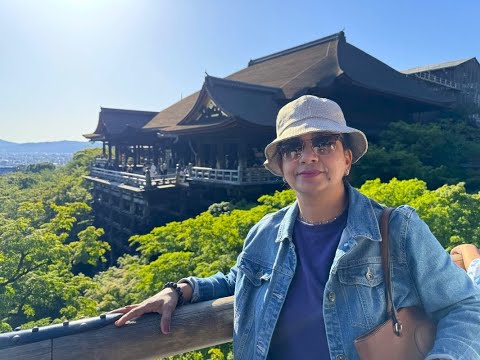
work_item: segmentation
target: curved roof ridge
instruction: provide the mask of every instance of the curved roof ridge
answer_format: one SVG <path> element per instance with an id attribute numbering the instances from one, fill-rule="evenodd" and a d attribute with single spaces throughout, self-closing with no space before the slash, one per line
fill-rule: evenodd
<path id="1" fill-rule="evenodd" d="M 346 39 L 343 31 L 333 34 L 323 38 L 316 40 L 297 46 L 284 50 L 274 53 L 260 58 L 249 60 L 248 67 L 258 64 L 262 62 L 276 58 L 282 56 L 295 52 L 302 50 L 321 44 L 325 42 L 329 42 L 335 39 L 340 38 Z"/>

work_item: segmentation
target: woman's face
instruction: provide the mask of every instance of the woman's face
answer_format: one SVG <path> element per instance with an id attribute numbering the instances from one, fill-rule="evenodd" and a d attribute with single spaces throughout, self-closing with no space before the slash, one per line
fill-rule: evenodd
<path id="1" fill-rule="evenodd" d="M 281 166 L 285 180 L 298 196 L 302 196 L 315 197 L 324 194 L 328 191 L 343 191 L 343 177 L 349 173 L 352 161 L 352 154 L 350 150 L 345 150 L 339 134 L 324 133 L 321 132 L 317 133 L 312 133 L 284 141 L 279 146 L 278 150 L 281 157 Z"/>

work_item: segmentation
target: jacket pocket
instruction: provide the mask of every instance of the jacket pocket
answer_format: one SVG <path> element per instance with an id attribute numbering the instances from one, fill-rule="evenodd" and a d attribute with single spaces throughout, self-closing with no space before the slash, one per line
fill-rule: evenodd
<path id="1" fill-rule="evenodd" d="M 337 305 L 344 313 L 348 314 L 348 321 L 355 326 L 363 328 L 369 328 L 383 321 L 384 317 L 386 304 L 383 271 L 381 263 L 365 263 L 338 269 L 338 278 L 340 283 L 341 293 L 341 300 Z"/>
<path id="2" fill-rule="evenodd" d="M 272 268 L 268 266 L 262 265 L 254 261 L 244 257 L 242 257 L 238 266 L 239 270 L 242 272 L 252 285 L 256 287 L 261 286 L 262 282 L 269 281 L 271 277 Z"/>
<path id="3" fill-rule="evenodd" d="M 234 312 L 234 332 L 236 336 L 236 353 L 243 353 L 246 344 L 254 342 L 257 315 L 261 313 L 262 309 L 265 304 L 263 299 L 266 293 L 271 277 L 272 271 L 272 267 L 258 262 L 247 257 L 242 256 L 238 263 L 238 271 L 235 291 Z"/>

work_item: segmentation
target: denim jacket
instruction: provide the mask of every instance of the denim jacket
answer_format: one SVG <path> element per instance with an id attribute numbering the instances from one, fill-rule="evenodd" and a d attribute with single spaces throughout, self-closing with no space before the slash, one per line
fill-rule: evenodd
<path id="1" fill-rule="evenodd" d="M 397 308 L 417 305 L 423 307 L 438 323 L 437 337 L 433 348 L 426 359 L 480 359 L 480 290 L 476 288 L 466 273 L 455 265 L 425 224 L 410 206 L 400 206 L 392 212 L 389 224 L 390 250 L 394 299 Z M 191 277 L 187 279 L 194 287 L 192 302 L 204 301 L 235 294 L 233 347 L 235 359 L 266 359 L 272 335 L 296 267 L 297 260 L 292 238 L 293 230 L 299 207 L 295 204 L 266 216 L 250 230 L 236 264 L 227 275 L 219 273 L 207 278 Z M 323 311 L 331 359 L 358 359 L 353 340 L 385 321 L 386 303 L 380 248 L 381 236 L 378 223 L 383 207 L 349 186 L 349 205 L 347 225 L 342 234 L 325 288 Z"/>

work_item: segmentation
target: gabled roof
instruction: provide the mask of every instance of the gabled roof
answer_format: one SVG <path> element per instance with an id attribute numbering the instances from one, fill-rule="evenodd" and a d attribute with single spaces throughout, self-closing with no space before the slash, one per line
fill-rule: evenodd
<path id="1" fill-rule="evenodd" d="M 401 73 L 408 74 L 418 73 L 421 72 L 438 70 L 457 66 L 474 59 L 476 60 L 475 56 L 470 58 L 463 59 L 452 61 L 439 63 L 428 65 L 416 67 L 408 69 L 401 71 Z"/>
<path id="2" fill-rule="evenodd" d="M 278 109 L 289 100 L 308 93 L 321 94 L 328 94 L 333 90 L 351 89 L 369 94 L 386 96 L 401 103 L 415 104 L 416 112 L 423 108 L 433 109 L 448 106 L 452 99 L 433 91 L 426 86 L 399 72 L 359 49 L 347 43 L 343 32 L 250 61 L 247 67 L 222 79 L 217 77 L 207 76 L 201 90 L 181 100 L 158 113 L 115 109 L 102 109 L 96 133 L 84 135 L 91 140 L 126 133 L 126 129 L 135 129 L 150 133 L 154 131 L 164 132 L 185 133 L 229 126 L 236 122 L 258 126 L 275 126 L 275 120 Z"/>
<path id="3" fill-rule="evenodd" d="M 119 135 L 125 132 L 125 131 L 134 129 L 139 130 L 151 120 L 154 116 L 158 114 L 157 112 L 142 111 L 118 109 L 106 108 L 101 108 L 99 115 L 99 119 L 95 133 L 82 135 L 91 140 L 101 140 L 106 136 Z"/>
<path id="4" fill-rule="evenodd" d="M 180 132 L 203 127 L 222 127 L 227 126 L 238 120 L 261 126 L 271 126 L 271 119 L 275 118 L 280 106 L 278 101 L 285 98 L 281 90 L 277 88 L 246 83 L 213 77 L 207 75 L 201 91 L 196 96 L 196 101 L 189 112 L 179 123 L 165 126 L 158 129 L 162 132 Z M 201 116 L 206 104 L 213 105 L 218 108 L 221 113 L 215 118 L 206 119 Z M 150 126 L 155 121 L 153 121 L 146 126 Z"/>
<path id="5" fill-rule="evenodd" d="M 275 88 L 275 92 L 282 93 L 282 97 L 290 98 L 303 89 L 309 88 L 305 85 L 306 80 L 312 87 L 316 85 L 319 75 L 312 82 L 312 77 L 307 70 L 326 57 L 336 46 L 339 37 L 343 37 L 343 33 L 340 33 L 258 59 L 250 61 L 248 67 L 225 78 L 224 82 L 230 80 L 239 83 L 243 83 L 243 89 L 246 93 L 248 83 L 251 90 L 255 85 L 272 89 Z M 160 112 L 144 129 L 169 129 L 176 128 L 189 113 L 197 102 L 201 92 L 197 92 Z M 336 77 L 331 75 L 331 71 L 327 71 L 330 83 Z M 232 107 L 235 100 L 231 99 L 228 101 Z"/>
<path id="6" fill-rule="evenodd" d="M 427 87 L 411 79 L 357 48 L 347 43 L 343 31 L 324 38 L 250 61 L 247 67 L 222 79 L 207 76 L 201 91 L 195 93 L 160 112 L 143 128 L 147 130 L 179 131 L 192 126 L 199 127 L 200 123 L 194 124 L 191 118 L 202 105 L 208 95 L 224 112 L 235 118 L 242 119 L 253 124 L 274 126 L 276 111 L 288 100 L 309 93 L 314 89 L 328 89 L 336 86 L 338 78 L 354 87 L 372 90 L 427 106 L 442 107 L 447 106 L 452 100 L 434 92 Z M 220 125 L 211 122 L 203 126 L 211 126 Z"/>
<path id="7" fill-rule="evenodd" d="M 314 41 L 264 57 L 249 62 L 248 67 L 237 72 L 227 77 L 226 79 L 267 86 L 280 88 L 284 93 L 286 98 L 290 99 L 298 96 L 304 94 L 306 89 L 318 86 L 330 86 L 333 80 L 343 72 L 339 67 L 337 59 L 337 53 L 338 43 L 345 41 L 344 33 L 342 32 Z"/>
<path id="8" fill-rule="evenodd" d="M 348 77 L 351 81 L 353 85 L 369 89 L 374 91 L 420 103 L 428 104 L 440 107 L 449 105 L 453 99 L 444 95 L 436 93 L 423 84 L 399 72 L 377 59 L 352 45 L 345 42 L 339 46 L 338 53 L 338 59 L 339 65 L 343 72 L 343 76 Z"/>
<path id="9" fill-rule="evenodd" d="M 265 126 L 271 126 L 271 119 L 275 119 L 279 109 L 283 104 L 285 97 L 283 91 L 279 88 L 236 81 L 208 76 L 205 81 L 207 91 L 210 96 L 220 108 L 224 110 L 230 117 L 236 117 L 256 125 Z"/>

